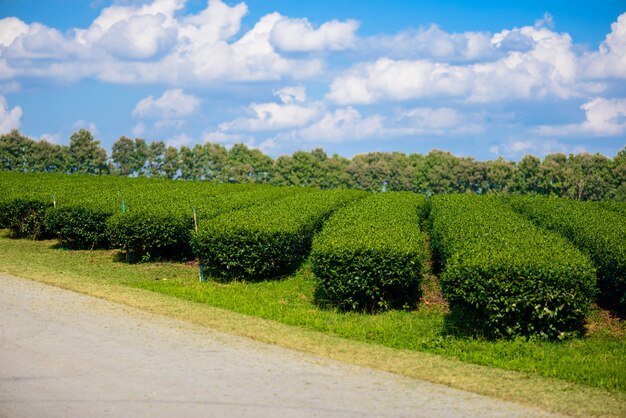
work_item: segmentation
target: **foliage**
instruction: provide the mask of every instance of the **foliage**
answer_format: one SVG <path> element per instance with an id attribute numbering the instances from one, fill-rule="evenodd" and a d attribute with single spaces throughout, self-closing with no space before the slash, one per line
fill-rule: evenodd
<path id="1" fill-rule="evenodd" d="M 441 277 L 443 290 L 454 311 L 490 337 L 534 336 L 551 339 L 562 338 L 576 333 L 581 327 L 595 294 L 595 270 L 589 258 L 560 236 L 537 227 L 496 198 L 467 195 L 448 195 L 433 197 L 430 214 L 432 246 L 437 262 L 444 268 Z"/>
<path id="2" fill-rule="evenodd" d="M 351 201 L 361 197 L 361 193 L 350 191 L 316 191 L 302 188 L 299 193 L 264 205 L 254 206 L 227 214 L 201 223 L 199 232 L 192 241 L 195 254 L 204 262 L 207 270 L 210 274 L 223 280 L 241 279 L 251 281 L 277 277 L 289 273 L 309 252 L 313 236 L 321 227 L 322 223 L 332 211 Z"/>
<path id="3" fill-rule="evenodd" d="M 215 307 L 243 314 L 257 325 L 261 317 L 272 321 L 267 338 L 276 344 L 277 323 L 288 324 L 290 342 L 303 342 L 299 349 L 311 348 L 323 355 L 325 351 L 323 344 L 337 344 L 336 337 L 357 342 L 358 346 L 378 347 L 379 351 L 366 357 L 368 361 L 389 356 L 389 364 L 405 364 L 407 371 L 432 367 L 437 375 L 441 369 L 457 371 L 457 376 L 468 377 L 463 369 L 455 368 L 470 363 L 482 365 L 477 372 L 488 379 L 494 376 L 492 368 L 521 371 L 525 377 L 514 381 L 528 381 L 531 386 L 543 382 L 553 389 L 546 391 L 546 396 L 555 392 L 571 401 L 576 384 L 595 389 L 589 393 L 607 391 L 622 398 L 626 392 L 626 343 L 626 322 L 609 318 L 606 311 L 594 310 L 588 319 L 589 331 L 584 338 L 556 342 L 520 339 L 492 341 L 450 334 L 446 325 L 445 305 L 424 304 L 414 311 L 389 311 L 373 315 L 319 308 L 313 301 L 315 280 L 307 263 L 295 273 L 283 280 L 254 283 L 233 282 L 226 284 L 212 282 L 200 283 L 197 276 L 197 267 L 188 263 L 126 264 L 112 261 L 112 251 L 58 251 L 47 241 L 7 240 L 0 231 L 0 270 L 71 289 L 114 297 L 121 302 L 128 303 L 133 300 L 159 299 L 158 294 L 168 295 L 166 303 L 159 304 L 161 313 L 168 315 L 175 311 L 188 320 L 193 320 L 194 312 L 211 321 L 223 321 L 237 332 L 252 331 L 253 327 L 231 322 L 233 318 L 222 311 L 218 316 L 202 313 L 206 307 Z M 432 353 L 424 364 L 408 356 L 414 351 Z M 172 297 L 191 302 L 183 311 Z M 305 335 L 313 335 L 317 340 L 305 342 L 300 339 Z M 538 375 L 558 380 L 537 379 Z M 565 390 L 555 389 L 556 385 L 566 386 Z M 590 396 L 585 396 L 583 402 L 590 403 Z M 150 292 L 139 292 L 134 289 L 143 289 Z M 616 412 L 609 407 L 608 414 Z M 123 292 L 128 285 L 132 290 Z"/>
<path id="4" fill-rule="evenodd" d="M 598 283 L 603 300 L 616 309 L 626 311 L 626 218 L 623 214 L 603 208 L 594 202 L 578 202 L 564 199 L 536 197 L 534 198 L 520 197 L 511 200 L 512 207 L 528 216 L 532 221 L 541 226 L 558 233 L 569 239 L 582 251 L 591 257 L 598 270 Z M 624 207 L 621 203 L 610 204 L 618 210 Z"/>
<path id="5" fill-rule="evenodd" d="M 200 220 L 212 218 L 220 214 L 267 201 L 290 193 L 290 189 L 266 188 L 257 185 L 255 191 L 233 185 L 225 187 L 213 184 L 181 183 L 178 189 L 172 190 L 168 182 L 153 185 L 150 189 L 135 191 L 128 199 L 125 211 L 116 213 L 108 220 L 107 229 L 114 246 L 129 252 L 131 256 L 145 261 L 159 259 L 183 259 L 191 257 L 191 240 L 194 227 L 193 208 L 197 208 L 197 218 Z"/>
<path id="6" fill-rule="evenodd" d="M 362 310 L 371 312 L 393 308 L 414 308 L 419 298 L 421 271 L 427 258 L 424 235 L 420 229 L 425 201 L 423 196 L 405 192 L 379 193 L 349 205 L 333 214 L 320 233 L 314 238 L 311 255 L 312 269 L 316 277 L 316 300 L 322 305 L 336 306 L 341 310 Z"/>
<path id="7" fill-rule="evenodd" d="M 1 223 L 10 230 L 10 236 L 13 238 L 20 238 L 41 239 L 48 236 L 45 221 L 45 217 L 46 209 L 53 205 L 45 199 L 27 198 L 15 198 L 10 200 L 4 200 L 0 201 L 0 212 L 2 212 Z"/>
<path id="8" fill-rule="evenodd" d="M 241 183 L 272 184 L 278 186 L 301 186 L 325 189 L 344 188 L 372 191 L 414 191 L 428 196 L 441 193 L 512 194 L 526 194 L 567 197 L 578 200 L 612 200 L 626 201 L 626 148 L 622 149 L 612 160 L 599 154 L 580 153 L 567 156 L 561 153 L 549 154 L 542 160 L 529 154 L 516 163 L 499 158 L 491 161 L 478 161 L 470 157 L 457 157 L 447 151 L 433 150 L 426 155 L 416 154 L 373 152 L 356 155 L 350 159 L 338 155 L 328 156 L 321 148 L 280 156 L 274 160 L 261 152 L 241 144 L 236 144 L 228 150 L 223 145 L 207 143 L 192 146 L 168 147 L 161 141 L 147 142 L 140 138 L 132 139 L 122 136 L 113 145 L 110 158 L 89 131 L 82 129 L 72 135 L 69 146 L 51 144 L 25 137 L 16 130 L 0 136 L 0 171 L 111 174 L 124 176 L 195 180 L 207 180 L 222 183 Z"/>

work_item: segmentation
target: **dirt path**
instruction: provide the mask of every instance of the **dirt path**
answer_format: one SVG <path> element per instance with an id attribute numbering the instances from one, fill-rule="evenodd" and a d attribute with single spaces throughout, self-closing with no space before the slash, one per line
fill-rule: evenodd
<path id="1" fill-rule="evenodd" d="M 539 411 L 445 387 L 315 357 L 233 336 L 218 333 L 178 321 L 153 315 L 101 300 L 18 278 L 0 275 L 0 417 L 76 417 L 80 416 L 161 417 L 224 417 L 271 416 L 324 417 L 399 416 L 424 417 L 495 416 L 544 416 Z"/>

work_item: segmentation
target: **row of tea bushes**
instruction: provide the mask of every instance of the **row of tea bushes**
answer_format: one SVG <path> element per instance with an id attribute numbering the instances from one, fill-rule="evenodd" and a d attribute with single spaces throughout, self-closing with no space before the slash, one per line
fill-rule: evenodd
<path id="1" fill-rule="evenodd" d="M 193 199 L 179 200 L 173 204 L 161 195 L 157 198 L 144 199 L 139 203 L 131 206 L 124 212 L 117 213 L 108 220 L 107 230 L 115 247 L 129 252 L 134 257 L 145 259 L 160 259 L 164 258 L 175 259 L 189 258 L 192 254 L 191 243 L 194 227 L 193 213 L 196 209 L 196 217 L 200 222 L 243 208 L 262 204 L 296 193 L 299 189 L 258 186 L 253 189 L 238 188 L 232 187 L 226 190 L 208 190 L 200 195 L 195 194 Z M 182 198 L 186 195 L 182 193 L 178 196 Z"/>
<path id="2" fill-rule="evenodd" d="M 351 204 L 333 214 L 325 224 L 323 230 L 315 237 L 311 254 L 312 269 L 316 279 L 316 300 L 322 305 L 336 306 L 341 310 L 362 310 L 371 312 L 392 308 L 414 308 L 420 296 L 421 273 L 428 257 L 425 234 L 420 230 L 426 199 L 421 195 L 403 192 L 374 195 Z"/>
<path id="3" fill-rule="evenodd" d="M 178 259 L 192 256 L 190 241 L 194 227 L 193 213 L 195 208 L 199 219 L 210 218 L 245 207 L 262 204 L 301 191 L 296 188 L 280 188 L 262 185 L 243 185 L 174 181 L 142 178 L 138 179 L 100 176 L 77 176 L 41 174 L 0 173 L 0 228 L 9 228 L 11 237 L 26 237 L 34 239 L 57 237 L 62 246 L 75 249 L 118 248 L 125 250 L 132 259 Z"/>
<path id="4" fill-rule="evenodd" d="M 458 311 L 477 328 L 482 328 L 487 336 L 537 336 L 551 339 L 562 338 L 575 333 L 580 329 L 596 293 L 595 280 L 595 269 L 590 259 L 565 238 L 536 226 L 523 216 L 515 212 L 504 202 L 495 198 L 466 195 L 435 196 L 431 202 L 430 220 L 433 252 L 442 269 L 441 280 L 443 291 L 453 309 Z"/>
<path id="5" fill-rule="evenodd" d="M 602 299 L 615 308 L 626 311 L 626 217 L 619 212 L 605 209 L 594 202 L 581 202 L 564 199 L 539 197 L 517 197 L 510 200 L 512 207 L 542 227 L 556 232 L 567 238 L 592 259 L 598 270 L 598 285 L 600 289 Z M 614 205 L 617 209 L 620 205 Z"/>
<path id="6" fill-rule="evenodd" d="M 364 192 L 345 190 L 337 190 L 323 191 L 311 189 L 305 189 L 300 192 L 271 203 L 247 208 L 200 222 L 199 232 L 192 241 L 194 252 L 203 262 L 211 275 L 222 280 L 231 280 L 236 279 L 254 281 L 284 275 L 290 272 L 308 255 L 314 234 L 319 231 L 324 221 L 333 211 L 350 202 L 365 196 Z"/>

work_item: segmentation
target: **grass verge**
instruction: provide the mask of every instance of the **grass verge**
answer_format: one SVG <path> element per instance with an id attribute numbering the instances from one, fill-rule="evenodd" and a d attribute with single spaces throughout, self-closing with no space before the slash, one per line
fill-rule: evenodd
<path id="1" fill-rule="evenodd" d="M 428 299 L 414 312 L 390 312 L 379 315 L 343 314 L 318 309 L 311 303 L 313 280 L 307 265 L 288 278 L 275 282 L 219 284 L 215 283 L 198 284 L 195 266 L 167 263 L 129 265 L 113 261 L 115 253 L 108 251 L 67 251 L 53 248 L 53 241 L 10 240 L 0 236 L 0 271 L 32 279 L 231 333 L 331 358 L 537 407 L 545 410 L 580 416 L 626 416 L 626 363 L 625 327 L 623 322 L 610 317 L 605 311 L 596 311 L 590 319 L 589 334 L 585 338 L 558 343 L 516 340 L 492 342 L 457 336 L 447 323 L 445 306 L 438 301 L 434 280 L 426 280 Z"/>

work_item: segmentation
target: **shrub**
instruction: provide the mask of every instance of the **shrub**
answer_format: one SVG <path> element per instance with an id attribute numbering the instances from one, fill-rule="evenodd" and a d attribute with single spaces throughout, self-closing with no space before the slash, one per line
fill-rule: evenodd
<path id="1" fill-rule="evenodd" d="M 601 300 L 614 309 L 626 312 L 626 217 L 616 212 L 599 207 L 596 202 L 581 202 L 557 198 L 533 197 L 534 198 L 522 197 L 509 200 L 514 209 L 522 213 L 538 225 L 558 233 L 567 238 L 592 259 L 598 270 L 598 283 L 601 293 Z"/>
<path id="2" fill-rule="evenodd" d="M 54 204 L 43 198 L 30 197 L 19 198 L 6 199 L 0 202 L 0 213 L 2 213 L 2 226 L 10 229 L 10 237 L 17 238 L 43 239 L 49 236 L 45 223 L 45 218 L 46 210 Z"/>
<path id="3" fill-rule="evenodd" d="M 111 211 L 101 208 L 96 208 L 76 205 L 78 206 L 59 206 L 51 208 L 47 211 L 45 220 L 47 229 L 52 233 L 57 234 L 61 245 L 74 249 L 87 249 L 104 248 L 109 245 L 109 240 L 106 227 L 106 221 L 111 215 Z"/>
<path id="4" fill-rule="evenodd" d="M 595 295 L 595 269 L 588 257 L 560 236 L 537 227 L 497 198 L 471 195 L 449 195 L 433 197 L 430 214 L 433 252 L 443 270 L 441 277 L 443 291 L 453 310 L 459 312 L 473 327 L 482 331 L 489 337 L 534 336 L 551 339 L 561 338 L 578 333 Z"/>
<path id="5" fill-rule="evenodd" d="M 192 257 L 191 239 L 194 227 L 193 208 L 197 207 L 197 216 L 200 221 L 212 218 L 224 213 L 265 202 L 292 193 L 295 189 L 264 187 L 255 189 L 233 187 L 229 190 L 243 190 L 239 192 L 229 193 L 228 189 L 216 190 L 209 188 L 203 191 L 197 190 L 193 196 L 185 195 L 184 191 L 190 193 L 189 189 L 157 194 L 152 191 L 144 196 L 131 198 L 125 213 L 117 213 L 108 220 L 107 229 L 113 245 L 126 251 L 134 258 L 139 258 L 145 261 L 156 259 L 183 259 Z"/>
<path id="6" fill-rule="evenodd" d="M 424 235 L 420 229 L 421 217 L 425 204 L 424 196 L 410 193 L 394 192 L 374 195 L 351 204 L 333 214 L 320 233 L 314 238 L 311 255 L 312 269 L 316 278 L 316 300 L 322 305 L 331 305 L 343 310 L 362 310 L 372 312 L 385 309 L 414 307 L 419 299 L 421 272 L 427 256 Z"/>
<path id="7" fill-rule="evenodd" d="M 260 280 L 279 276 L 289 273 L 308 254 L 313 234 L 319 230 L 322 223 L 332 211 L 351 201 L 364 195 L 360 192 L 344 190 L 325 191 L 302 189 L 299 193 L 265 205 L 251 207 L 230 213 L 201 223 L 199 233 L 192 241 L 195 254 L 204 262 L 206 270 L 213 276 L 222 280 L 242 279 L 247 280 Z"/>

